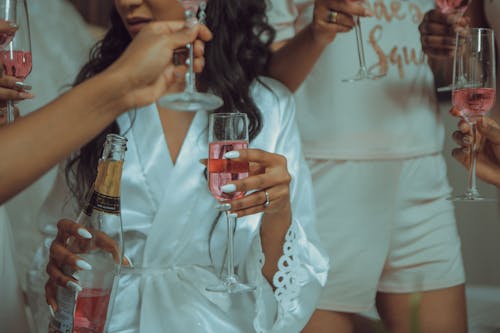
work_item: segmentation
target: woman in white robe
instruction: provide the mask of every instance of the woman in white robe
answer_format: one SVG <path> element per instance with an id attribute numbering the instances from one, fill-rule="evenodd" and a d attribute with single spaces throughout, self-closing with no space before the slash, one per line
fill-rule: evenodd
<path id="1" fill-rule="evenodd" d="M 270 90 L 257 82 L 252 88 L 252 95 L 263 112 L 264 129 L 251 143 L 249 148 L 258 148 L 287 156 L 289 171 L 293 179 L 290 187 L 293 218 L 287 242 L 283 247 L 291 246 L 293 258 L 292 270 L 282 266 L 277 274 L 283 274 L 292 285 L 275 286 L 275 293 L 261 272 L 264 257 L 260 243 L 259 231 L 262 213 L 239 218 L 235 236 L 238 270 L 244 281 L 257 286 L 256 294 L 238 294 L 233 296 L 205 291 L 205 287 L 215 284 L 225 248 L 226 227 L 223 221 L 218 223 L 209 241 L 210 228 L 217 215 L 215 208 L 217 202 L 208 190 L 207 181 L 203 174 L 205 167 L 198 161 L 208 156 L 207 112 L 201 111 L 196 113 L 175 165 L 173 165 L 163 134 L 156 106 L 123 115 L 119 119 L 120 128 L 125 132 L 133 125 L 126 135 L 128 142 L 121 185 L 122 215 L 125 237 L 125 254 L 135 267 L 123 269 L 109 332 L 260 332 L 299 332 L 312 312 L 326 274 L 327 262 L 319 249 L 314 229 L 314 211 L 308 170 L 301 156 L 299 136 L 294 122 L 294 106 L 289 92 L 274 80 L 263 79 Z M 55 231 L 55 224 L 61 216 L 74 217 L 76 213 L 71 204 L 61 205 L 71 200 L 62 171 L 44 208 L 43 224 Z M 211 248 L 215 270 L 208 253 L 209 243 Z"/>
<path id="2" fill-rule="evenodd" d="M 314 229 L 315 216 L 309 172 L 302 156 L 299 136 L 294 120 L 294 103 L 288 91 L 276 81 L 257 76 L 265 71 L 265 62 L 258 62 L 269 55 L 269 44 L 262 41 L 270 32 L 264 22 L 265 12 L 264 1 L 227 2 L 223 0 L 209 0 L 207 11 L 208 27 L 212 19 L 232 32 L 214 31 L 214 40 L 206 48 L 206 65 L 204 73 L 214 73 L 230 82 L 229 86 L 214 76 L 209 79 L 201 77 L 201 85 L 223 96 L 225 104 L 221 111 L 238 111 L 253 115 L 259 114 L 262 128 L 254 132 L 249 148 L 257 148 L 259 157 L 286 156 L 286 165 L 281 168 L 292 177 L 283 196 L 273 189 L 284 184 L 261 184 L 260 188 L 276 195 L 271 198 L 271 206 L 264 211 L 263 202 L 251 208 L 260 208 L 261 213 L 240 217 L 235 234 L 236 253 L 235 264 L 242 279 L 257 287 L 255 292 L 235 295 L 207 292 L 204 288 L 217 282 L 224 255 L 226 231 L 225 223 L 216 223 L 216 201 L 209 191 L 204 166 L 199 161 L 208 157 L 207 113 L 201 110 L 194 115 L 167 110 L 154 105 L 122 115 L 118 120 L 116 130 L 129 139 L 121 186 L 122 212 L 125 241 L 125 254 L 134 268 L 124 268 L 121 275 L 109 328 L 109 332 L 300 332 L 313 311 L 327 272 L 328 261 L 321 250 Z M 132 36 L 139 29 L 137 22 L 145 23 L 154 18 L 168 19 L 182 17 L 183 11 L 176 1 L 143 0 L 127 1 L 115 0 L 122 18 L 135 17 L 127 26 Z M 55 234 L 55 224 L 60 217 L 74 218 L 78 209 L 61 169 L 55 185 L 44 207 L 41 223 L 44 232 Z M 266 270 L 276 253 L 270 250 L 270 245 L 279 251 L 272 276 Z M 278 202 L 280 197 L 288 200 L 282 212 L 273 210 L 273 201 Z M 41 270 L 49 255 L 46 247 L 36 263 Z M 275 226 L 287 226 L 281 235 L 268 232 Z M 231 47 L 231 53 L 220 52 L 221 44 Z M 246 204 L 251 195 L 231 203 Z M 239 54 L 238 60 L 232 59 L 232 54 Z M 185 138 L 177 132 L 185 129 Z M 49 283 L 59 280 L 54 275 Z M 263 170 L 268 182 L 271 177 Z M 229 66 L 219 66 L 227 60 Z M 269 245 L 269 239 L 277 240 Z"/>

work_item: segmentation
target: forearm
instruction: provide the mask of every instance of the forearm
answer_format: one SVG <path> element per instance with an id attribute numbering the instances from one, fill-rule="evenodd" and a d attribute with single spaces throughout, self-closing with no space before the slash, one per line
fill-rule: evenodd
<path id="1" fill-rule="evenodd" d="M 109 74 L 102 74 L 83 83 L 57 99 L 33 113 L 0 130 L 0 203 L 4 202 L 22 190 L 75 150 L 93 138 L 127 108 L 120 79 Z"/>
<path id="2" fill-rule="evenodd" d="M 311 24 L 302 30 L 294 37 L 275 50 L 271 59 L 269 67 L 269 75 L 278 80 L 288 87 L 292 92 L 296 90 L 306 78 L 328 43 L 321 42 L 314 38 Z"/>
<path id="3" fill-rule="evenodd" d="M 283 253 L 283 246 L 286 234 L 291 224 L 291 209 L 287 209 L 281 214 L 268 215 L 264 213 L 264 215 L 261 227 L 261 243 L 263 252 L 265 256 L 265 261 L 262 272 L 265 277 L 271 285 L 275 274 L 278 270 L 278 262 Z"/>

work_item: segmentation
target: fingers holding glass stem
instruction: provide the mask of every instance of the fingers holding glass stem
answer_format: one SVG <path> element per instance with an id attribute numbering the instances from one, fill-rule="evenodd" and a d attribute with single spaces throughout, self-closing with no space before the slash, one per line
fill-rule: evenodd
<path id="1" fill-rule="evenodd" d="M 240 217 L 263 212 L 267 214 L 279 214 L 289 207 L 290 203 L 289 185 L 292 180 L 287 168 L 287 161 L 285 157 L 278 154 L 271 153 L 258 149 L 243 149 L 245 150 L 232 151 L 225 154 L 226 158 L 230 158 L 236 162 L 248 162 L 250 167 L 249 177 L 228 183 L 222 187 L 222 191 L 226 193 L 242 192 L 247 193 L 245 196 L 223 203 L 225 209 L 230 207 L 231 212 L 236 213 Z"/>
<path id="2" fill-rule="evenodd" d="M 219 97 L 210 93 L 197 92 L 196 87 L 196 80 L 194 66 L 195 59 L 193 42 L 185 46 L 188 51 L 188 58 L 186 62 L 188 66 L 188 70 L 185 75 L 185 87 L 183 92 L 166 95 L 160 98 L 158 102 L 160 106 L 177 111 L 188 111 L 211 110 L 219 108 L 223 103 L 222 99 Z M 191 8 L 185 9 L 186 19 L 186 26 L 191 27 L 198 24 L 195 11 Z"/>

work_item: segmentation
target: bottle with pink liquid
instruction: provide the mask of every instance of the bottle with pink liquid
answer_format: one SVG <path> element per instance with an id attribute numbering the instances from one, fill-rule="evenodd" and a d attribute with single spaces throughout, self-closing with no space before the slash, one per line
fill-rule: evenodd
<path id="1" fill-rule="evenodd" d="M 127 139 L 111 133 L 106 139 L 95 182 L 88 196 L 88 203 L 79 215 L 77 222 L 83 225 L 92 235 L 92 239 L 87 240 L 71 239 L 67 247 L 92 266 L 92 270 L 73 271 L 64 268 L 65 273 L 72 275 L 77 280 L 81 290 L 59 287 L 57 294 L 57 310 L 49 324 L 49 333 L 102 333 L 106 331 L 107 320 L 112 310 L 113 296 L 113 288 L 117 281 L 123 255 L 123 236 L 120 209 L 120 184 Z"/>

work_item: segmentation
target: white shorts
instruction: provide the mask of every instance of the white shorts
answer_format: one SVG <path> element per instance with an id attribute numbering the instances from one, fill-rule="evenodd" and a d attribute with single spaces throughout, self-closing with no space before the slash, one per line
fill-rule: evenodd
<path id="1" fill-rule="evenodd" d="M 437 154 L 412 159 L 379 161 L 309 160 L 317 203 L 318 229 L 322 244 L 330 256 L 331 264 L 328 280 L 317 308 L 343 312 L 362 312 L 372 307 L 377 291 L 392 293 L 405 293 L 445 288 L 461 284 L 465 281 L 460 241 L 457 231 L 452 203 L 447 199 L 451 191 L 446 175 L 446 166 L 442 156 Z"/>

